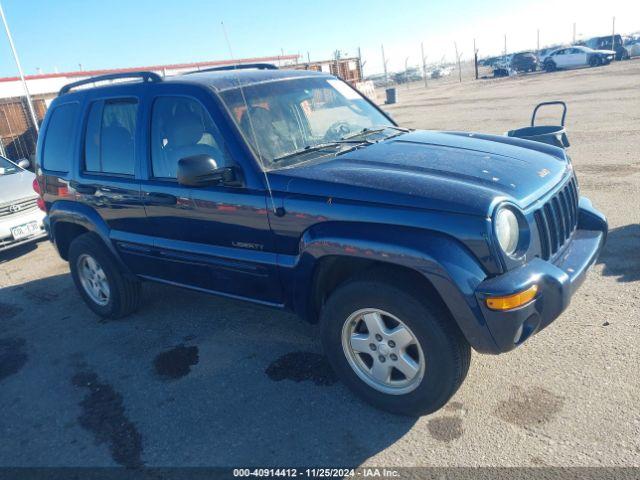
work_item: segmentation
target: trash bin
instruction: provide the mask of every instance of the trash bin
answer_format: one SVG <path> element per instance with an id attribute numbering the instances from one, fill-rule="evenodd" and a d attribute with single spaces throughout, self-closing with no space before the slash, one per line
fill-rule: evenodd
<path id="1" fill-rule="evenodd" d="M 530 140 L 548 144 L 565 149 L 570 146 L 565 127 L 565 121 L 567 109 L 566 104 L 561 101 L 554 101 L 550 102 L 544 102 L 537 105 L 534 109 L 531 121 L 531 126 L 508 131 L 507 136 Z M 559 105 L 563 107 L 563 111 L 561 119 L 560 125 L 549 125 L 535 126 L 536 114 L 539 108 L 548 105 Z"/>
<path id="2" fill-rule="evenodd" d="M 386 95 L 386 99 L 385 104 L 395 104 L 397 99 L 396 94 L 396 88 L 387 88 L 385 91 Z"/>

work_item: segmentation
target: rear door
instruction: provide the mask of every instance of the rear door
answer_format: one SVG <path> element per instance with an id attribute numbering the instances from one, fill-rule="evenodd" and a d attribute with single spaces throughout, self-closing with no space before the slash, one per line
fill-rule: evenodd
<path id="1" fill-rule="evenodd" d="M 221 132 L 223 118 L 210 94 L 199 87 L 167 83 L 153 86 L 154 94 L 150 96 L 147 116 L 148 142 L 146 168 L 146 177 L 142 183 L 142 194 L 151 233 L 154 237 L 155 267 L 150 276 L 156 279 L 232 296 L 250 299 L 277 305 L 282 301 L 280 284 L 277 277 L 276 258 L 266 207 L 266 192 L 262 185 L 248 183 L 248 159 L 232 157 L 226 137 Z M 211 155 L 219 167 L 234 165 L 244 180 L 237 186 L 214 185 L 200 188 L 188 187 L 178 184 L 176 177 L 178 160 L 197 154 Z"/>
<path id="2" fill-rule="evenodd" d="M 112 95 L 105 97 L 96 96 L 89 98 L 86 104 L 80 162 L 78 175 L 69 183 L 70 190 L 75 191 L 77 200 L 93 208 L 105 222 L 109 228 L 111 238 L 127 263 L 135 273 L 143 272 L 137 256 L 133 254 L 141 248 L 147 248 L 143 245 L 132 249 L 136 237 L 146 231 L 147 221 L 140 191 L 140 182 L 135 178 L 138 167 L 137 139 L 142 132 L 140 123 L 141 103 L 140 97 L 129 92 L 125 95 Z"/>

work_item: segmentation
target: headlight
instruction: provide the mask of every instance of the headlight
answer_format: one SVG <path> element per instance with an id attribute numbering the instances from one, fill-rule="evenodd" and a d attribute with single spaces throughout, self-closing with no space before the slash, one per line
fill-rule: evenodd
<path id="1" fill-rule="evenodd" d="M 501 207 L 495 215 L 495 230 L 499 245 L 507 255 L 513 255 L 518 247 L 519 239 L 519 227 L 518 220 L 515 213 L 510 209 L 506 207 Z"/>

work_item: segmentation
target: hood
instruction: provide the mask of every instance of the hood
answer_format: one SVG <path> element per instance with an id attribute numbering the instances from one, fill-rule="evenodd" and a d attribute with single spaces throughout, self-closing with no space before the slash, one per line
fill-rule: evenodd
<path id="1" fill-rule="evenodd" d="M 36 175 L 31 172 L 24 170 L 13 174 L 0 176 L 0 203 L 7 203 L 15 200 L 38 196 L 33 190 L 32 183 Z"/>
<path id="2" fill-rule="evenodd" d="M 351 200 L 376 202 L 470 214 L 487 215 L 492 204 L 498 198 L 510 200 L 524 208 L 539 198 L 560 181 L 571 167 L 562 149 L 539 143 L 503 136 L 449 132 L 415 131 L 329 159 L 271 172 L 275 184 L 291 193 L 314 194 Z"/>
<path id="3" fill-rule="evenodd" d="M 616 53 L 617 52 L 613 50 L 597 49 L 598 50 L 593 50 L 597 53 L 607 55 L 615 55 Z"/>

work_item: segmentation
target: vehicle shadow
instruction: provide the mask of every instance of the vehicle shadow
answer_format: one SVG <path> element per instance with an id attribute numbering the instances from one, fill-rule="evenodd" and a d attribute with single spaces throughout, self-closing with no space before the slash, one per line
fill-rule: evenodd
<path id="1" fill-rule="evenodd" d="M 13 260 L 30 252 L 36 249 L 38 242 L 42 241 L 42 239 L 20 245 L 0 253 L 0 264 Z"/>
<path id="2" fill-rule="evenodd" d="M 609 231 L 606 244 L 597 262 L 604 265 L 603 274 L 609 276 L 615 276 L 619 282 L 631 282 L 640 280 L 640 224 L 631 224 L 616 228 Z"/>
<path id="3" fill-rule="evenodd" d="M 286 313 L 158 284 L 145 283 L 143 305 L 139 312 L 121 320 L 101 321 L 82 303 L 67 273 L 0 289 L 0 301 L 4 325 L 0 332 L 0 345 L 23 345 L 30 356 L 22 368 L 3 379 L 0 400 L 0 423 L 18 434 L 12 445 L 0 450 L 0 465 L 29 465 L 83 466 L 100 465 L 107 450 L 115 463 L 127 466 L 336 466 L 355 467 L 395 443 L 412 428 L 416 419 L 385 414 L 364 404 L 335 379 L 317 343 L 317 329 Z M 80 439 L 84 439 L 80 458 L 67 447 Z M 36 427 L 31 427 L 32 418 L 40 418 Z"/>

